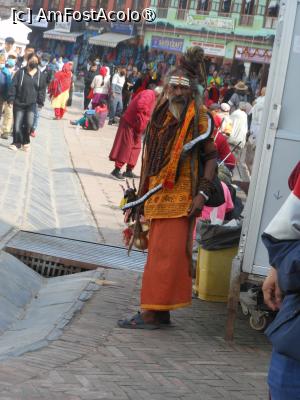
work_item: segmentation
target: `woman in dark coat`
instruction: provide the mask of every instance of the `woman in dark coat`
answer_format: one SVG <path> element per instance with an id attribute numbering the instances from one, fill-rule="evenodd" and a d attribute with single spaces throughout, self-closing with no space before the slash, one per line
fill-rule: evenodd
<path id="1" fill-rule="evenodd" d="M 97 64 L 94 62 L 93 62 L 90 67 L 88 71 L 85 73 L 84 80 L 84 109 L 87 109 L 88 106 L 91 100 L 91 99 L 88 98 L 91 88 L 91 84 L 94 78 L 97 74 Z"/>

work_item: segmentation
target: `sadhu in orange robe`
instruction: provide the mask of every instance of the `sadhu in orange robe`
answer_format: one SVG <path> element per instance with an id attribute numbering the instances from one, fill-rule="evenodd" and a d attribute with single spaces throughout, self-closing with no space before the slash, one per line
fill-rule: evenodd
<path id="1" fill-rule="evenodd" d="M 188 108 L 185 120 L 182 126 L 178 131 L 171 150 L 171 155 L 169 163 L 163 167 L 157 175 L 150 177 L 148 191 L 163 182 L 165 188 L 155 194 L 146 201 L 144 208 L 145 218 L 151 221 L 149 234 L 148 255 L 143 277 L 141 296 L 141 308 L 145 310 L 172 310 L 190 305 L 192 297 L 192 279 L 190 275 L 190 261 L 186 249 L 188 237 L 189 224 L 187 216 L 192 200 L 191 156 L 187 157 L 182 166 L 178 180 L 175 183 L 175 176 L 180 155 L 183 145 L 193 139 L 192 135 L 194 111 L 194 105 L 192 101 Z M 201 106 L 199 124 L 199 134 L 205 133 L 208 126 L 206 108 Z M 172 112 L 168 112 L 159 134 L 163 134 L 164 130 L 173 117 Z M 208 138 L 210 151 L 214 150 L 213 140 Z"/>

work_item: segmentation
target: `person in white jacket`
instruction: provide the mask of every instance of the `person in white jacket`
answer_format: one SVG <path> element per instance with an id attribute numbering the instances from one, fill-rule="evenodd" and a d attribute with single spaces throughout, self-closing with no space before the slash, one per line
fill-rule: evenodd
<path id="1" fill-rule="evenodd" d="M 253 139 L 253 142 L 256 142 L 257 137 L 259 133 L 260 127 L 262 121 L 264 108 L 265 100 L 265 95 L 266 89 L 264 86 L 261 90 L 261 95 L 257 98 L 251 111 L 252 117 L 252 119 L 250 129 L 251 138 Z"/>
<path id="2" fill-rule="evenodd" d="M 99 70 L 99 74 L 95 76 L 91 84 L 91 89 L 93 90 L 92 107 L 94 109 L 99 105 L 101 101 L 106 100 L 104 101 L 108 101 L 110 86 L 110 71 L 108 67 L 103 66 Z"/>

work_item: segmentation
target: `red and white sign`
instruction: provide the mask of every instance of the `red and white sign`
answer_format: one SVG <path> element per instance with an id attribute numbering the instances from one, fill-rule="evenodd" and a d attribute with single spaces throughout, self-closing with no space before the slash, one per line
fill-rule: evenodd
<path id="1" fill-rule="evenodd" d="M 219 57 L 224 57 L 225 55 L 225 45 L 220 44 L 208 43 L 200 42 L 196 41 L 192 41 L 191 44 L 193 46 L 199 46 L 203 48 L 205 54 L 207 55 Z"/>
<path id="2" fill-rule="evenodd" d="M 236 48 L 235 55 L 235 59 L 236 59 L 249 62 L 262 63 L 269 64 L 271 60 L 272 54 L 272 50 L 270 49 L 265 49 L 248 47 L 238 46 Z"/>

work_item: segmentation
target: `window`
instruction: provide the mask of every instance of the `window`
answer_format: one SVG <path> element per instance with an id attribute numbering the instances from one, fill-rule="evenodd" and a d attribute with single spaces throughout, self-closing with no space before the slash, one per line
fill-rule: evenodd
<path id="1" fill-rule="evenodd" d="M 270 0 L 266 11 L 266 15 L 269 17 L 272 17 L 277 18 L 279 13 L 280 0 Z"/>
<path id="2" fill-rule="evenodd" d="M 60 0 L 50 0 L 48 4 L 48 10 L 58 11 L 59 9 L 59 4 Z"/>
<path id="3" fill-rule="evenodd" d="M 65 0 L 64 3 L 64 8 L 68 8 L 75 9 L 75 0 Z"/>
<path id="4" fill-rule="evenodd" d="M 264 27 L 267 28 L 276 29 L 277 25 L 278 16 L 279 12 L 279 6 L 280 8 L 279 0 L 270 0 L 267 5 L 265 15 Z"/>
<path id="5" fill-rule="evenodd" d="M 230 13 L 231 9 L 231 0 L 223 0 L 222 2 L 221 0 L 220 8 L 220 12 L 223 13 Z"/>
<path id="6" fill-rule="evenodd" d="M 169 0 L 158 0 L 157 11 L 157 17 L 160 18 L 167 18 L 169 4 Z"/>
<path id="7" fill-rule="evenodd" d="M 177 19 L 183 20 L 187 17 L 186 16 L 188 5 L 188 0 L 179 0 L 178 5 L 177 15 Z"/>
<path id="8" fill-rule="evenodd" d="M 32 10 L 33 14 L 37 14 L 39 11 L 43 6 L 43 0 L 36 0 L 32 2 L 33 6 L 32 5 Z"/>
<path id="9" fill-rule="evenodd" d="M 91 5 L 90 4 L 90 0 L 82 0 L 81 3 L 81 9 L 82 11 L 89 10 L 90 10 Z"/>
<path id="10" fill-rule="evenodd" d="M 255 0 L 245 0 L 243 1 L 242 10 L 242 14 L 240 17 L 240 25 L 251 26 L 253 25 L 255 8 Z"/>
<path id="11" fill-rule="evenodd" d="M 245 15 L 253 15 L 254 13 L 255 0 L 244 0 L 242 9 L 243 7 L 242 13 Z"/>
<path id="12" fill-rule="evenodd" d="M 198 0 L 197 3 L 196 12 L 199 13 L 205 13 L 210 11 L 210 0 Z"/>
<path id="13" fill-rule="evenodd" d="M 114 12 L 115 11 L 122 11 L 124 7 L 124 1 L 122 0 L 115 0 Z"/>

